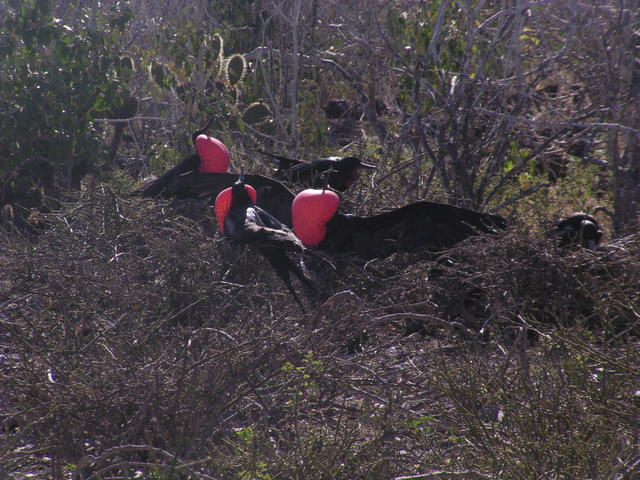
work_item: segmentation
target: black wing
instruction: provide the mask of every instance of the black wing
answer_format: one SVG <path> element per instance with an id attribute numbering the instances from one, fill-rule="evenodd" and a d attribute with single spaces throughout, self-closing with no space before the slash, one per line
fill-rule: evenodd
<path id="1" fill-rule="evenodd" d="M 201 160 L 198 154 L 193 154 L 186 158 L 177 165 L 141 189 L 137 193 L 145 197 L 174 196 L 170 193 L 179 177 L 187 173 L 196 171 L 200 165 Z"/>
<path id="2" fill-rule="evenodd" d="M 248 209 L 247 210 L 246 221 L 260 227 L 265 227 L 288 235 L 289 234 L 297 240 L 290 228 L 267 211 L 257 205 Z"/>
<path id="3" fill-rule="evenodd" d="M 299 160 L 293 159 L 277 154 L 272 153 L 257 149 L 258 152 L 267 156 L 274 160 L 278 163 L 278 167 L 277 172 L 282 173 L 287 171 L 296 165 L 303 164 L 303 162 Z"/>
<path id="4" fill-rule="evenodd" d="M 316 188 L 322 187 L 326 182 L 334 189 L 340 191 L 345 191 L 358 179 L 360 168 L 375 169 L 375 165 L 364 163 L 358 158 L 353 156 L 347 157 L 334 157 L 320 158 L 307 163 L 303 163 L 290 168 L 289 173 L 292 181 L 310 185 Z M 331 169 L 328 179 L 322 174 Z"/>
<path id="5" fill-rule="evenodd" d="M 289 228 L 267 212 L 256 206 L 249 207 L 231 211 L 225 221 L 225 233 L 233 242 L 249 244 L 254 247 L 263 255 L 286 286 L 304 312 L 304 307 L 291 283 L 291 272 L 299 279 L 309 297 L 316 296 L 317 287 L 309 276 L 304 265 L 302 254 L 307 250 L 302 243 Z"/>
<path id="6" fill-rule="evenodd" d="M 202 198 L 215 197 L 223 190 L 232 186 L 238 180 L 238 175 L 230 173 L 202 173 L 193 171 L 185 174 L 173 177 L 166 181 L 160 193 L 146 196 L 156 196 L 161 195 L 166 197 L 185 198 Z M 291 227 L 291 205 L 295 195 L 281 182 L 264 176 L 247 174 L 244 181 L 255 188 L 257 193 L 257 205 L 263 209 L 269 212 L 281 222 Z"/>
<path id="7" fill-rule="evenodd" d="M 321 174 L 335 165 L 339 157 L 322 158 L 307 162 L 293 159 L 276 154 L 263 151 L 258 149 L 258 152 L 267 155 L 278 162 L 278 168 L 274 175 L 277 178 L 304 185 L 315 187 L 319 187 L 323 185 Z"/>
<path id="8" fill-rule="evenodd" d="M 407 205 L 400 208 L 376 215 L 366 217 L 338 214 L 327 223 L 327 235 L 319 247 L 334 253 L 355 253 L 363 259 L 383 258 L 399 251 L 408 251 L 418 248 L 425 248 L 435 251 L 449 248 L 470 236 L 506 228 L 506 223 L 502 217 L 473 211 L 449 205 L 424 201 Z"/>
<path id="9" fill-rule="evenodd" d="M 322 158 L 307 162 L 300 163 L 292 167 L 288 172 L 292 182 L 307 184 L 315 187 L 319 187 L 323 185 L 322 173 L 328 170 L 336 165 L 336 159 L 332 158 Z M 328 183 L 331 184 L 331 178 Z"/>

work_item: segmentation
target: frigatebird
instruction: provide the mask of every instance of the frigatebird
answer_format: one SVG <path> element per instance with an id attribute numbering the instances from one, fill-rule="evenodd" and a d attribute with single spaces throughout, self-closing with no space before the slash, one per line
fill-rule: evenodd
<path id="1" fill-rule="evenodd" d="M 214 198 L 222 191 L 233 186 L 239 175 L 232 173 L 203 173 L 195 171 L 191 171 L 184 174 L 173 177 L 167 181 L 158 195 L 148 195 L 144 190 L 137 192 L 144 196 L 160 196 L 168 198 L 189 199 L 189 198 L 200 199 Z M 291 228 L 291 205 L 294 195 L 284 184 L 276 180 L 261 175 L 247 174 L 244 177 L 246 182 L 254 187 L 257 192 L 257 201 L 256 205 L 270 213 L 280 221 Z"/>
<path id="2" fill-rule="evenodd" d="M 226 146 L 219 140 L 208 135 L 208 130 L 211 124 L 216 117 L 212 117 L 203 128 L 197 130 L 192 133 L 192 142 L 196 150 L 196 152 L 183 160 L 177 165 L 144 187 L 139 193 L 144 196 L 151 197 L 156 197 L 164 194 L 166 189 L 175 188 L 175 183 L 177 178 L 190 172 L 207 173 L 222 173 L 227 172 L 229 165 L 230 155 Z"/>
<path id="3" fill-rule="evenodd" d="M 296 236 L 292 230 L 268 212 L 256 205 L 257 192 L 251 185 L 245 183 L 245 177 L 242 171 L 239 178 L 233 186 L 219 193 L 215 201 L 215 208 L 218 224 L 220 229 L 228 239 L 234 243 L 251 245 L 264 256 L 287 287 L 296 301 L 304 311 L 304 307 L 298 297 L 292 285 L 290 274 L 293 273 L 300 281 L 312 297 L 315 292 L 316 288 L 306 269 L 302 256 L 309 251 Z M 296 257 L 298 263 L 294 262 L 290 256 Z"/>
<path id="4" fill-rule="evenodd" d="M 307 162 L 293 159 L 258 149 L 258 152 L 268 156 L 278 162 L 278 167 L 274 173 L 275 178 L 288 181 L 310 187 L 319 188 L 326 184 L 336 190 L 342 192 L 348 189 L 358 179 L 360 168 L 371 169 L 377 169 L 375 165 L 365 163 L 355 156 L 322 158 Z M 323 172 L 330 171 L 328 179 L 324 179 Z"/>
<path id="5" fill-rule="evenodd" d="M 594 216 L 583 212 L 577 212 L 558 222 L 555 227 L 555 233 L 558 238 L 558 246 L 563 249 L 578 246 L 592 250 L 597 248 L 602 238 L 602 232 L 597 221 Z"/>
<path id="6" fill-rule="evenodd" d="M 330 191 L 309 189 L 302 192 L 295 197 L 292 208 L 292 218 L 295 234 L 306 244 L 334 254 L 353 254 L 364 260 L 386 257 L 398 251 L 409 251 L 419 248 L 425 248 L 434 252 L 449 248 L 470 236 L 482 233 L 492 233 L 499 229 L 507 228 L 505 220 L 500 216 L 477 212 L 450 205 L 421 201 L 372 216 L 359 216 L 337 212 L 337 196 L 333 199 Z M 315 206 L 311 209 L 304 208 L 310 203 L 318 204 L 323 202 L 329 205 L 324 209 Z M 310 214 L 307 209 L 318 213 Z"/>

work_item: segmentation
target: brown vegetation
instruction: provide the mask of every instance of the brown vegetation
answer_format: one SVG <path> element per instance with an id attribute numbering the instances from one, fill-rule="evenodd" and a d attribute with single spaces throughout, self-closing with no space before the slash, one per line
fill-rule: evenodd
<path id="1" fill-rule="evenodd" d="M 0 1 L 0 321 L 0 478 L 291 479 L 640 479 L 640 282 L 638 105 L 640 8 L 637 0 L 523 2 L 379 0 L 212 0 L 159 2 L 73 1 Z M 471 238 L 438 255 L 420 250 L 365 262 L 350 255 L 335 255 L 336 269 L 308 262 L 323 291 L 321 298 L 303 299 L 306 315 L 262 256 L 228 243 L 216 229 L 213 211 L 203 200 L 149 200 L 130 195 L 150 172 L 160 173 L 194 152 L 189 133 L 214 116 L 211 132 L 231 149 L 233 170 L 266 175 L 270 170 L 256 158 L 258 148 L 301 159 L 354 155 L 378 167 L 340 197 L 345 210 L 363 215 L 425 199 L 496 213 L 508 219 L 511 227 L 499 234 Z M 555 220 L 576 210 L 595 215 L 605 233 L 604 249 L 559 251 L 551 232 Z"/>
<path id="2" fill-rule="evenodd" d="M 104 478 L 158 475 L 163 478 L 390 478 L 423 473 L 427 479 L 466 474 L 469 478 L 596 477 L 620 478 L 634 468 L 639 408 L 637 400 L 640 257 L 637 237 L 628 238 L 624 247 L 606 252 L 575 251 L 560 256 L 554 242 L 513 229 L 503 234 L 470 239 L 437 260 L 420 253 L 399 255 L 361 267 L 343 258 L 337 272 L 328 271 L 322 279 L 330 292 L 305 316 L 267 263 L 227 244 L 221 236 L 180 215 L 184 201 L 160 202 L 127 198 L 105 185 L 83 195 L 61 212 L 47 216 L 48 230 L 36 245 L 15 238 L 3 241 L 0 324 L 2 413 L 0 457 L 5 471 L 80 478 Z M 192 218 L 211 221 L 211 208 L 205 208 Z"/>

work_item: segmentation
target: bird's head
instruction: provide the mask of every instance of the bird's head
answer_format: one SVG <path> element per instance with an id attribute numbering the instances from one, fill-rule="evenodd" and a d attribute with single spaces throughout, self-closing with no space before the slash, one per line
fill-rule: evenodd
<path id="1" fill-rule="evenodd" d="M 308 189 L 299 193 L 294 199 L 292 203 L 292 220 L 294 233 L 305 245 L 314 246 L 320 244 L 326 235 L 326 223 L 336 214 L 339 204 L 339 198 L 337 194 L 330 190 Z"/>
<path id="2" fill-rule="evenodd" d="M 215 202 L 215 211 L 219 228 L 224 232 L 224 220 L 232 209 L 245 208 L 254 205 L 257 200 L 257 194 L 255 189 L 250 185 L 244 184 L 244 173 L 242 172 L 239 179 L 234 185 L 223 190 L 217 195 Z"/>
<path id="3" fill-rule="evenodd" d="M 348 188 L 358 179 L 360 168 L 369 169 L 374 169 L 378 168 L 374 165 L 362 162 L 358 157 L 350 156 L 343 158 L 337 162 L 336 168 L 340 171 L 346 172 L 348 176 L 345 183 Z"/>
<path id="4" fill-rule="evenodd" d="M 212 116 L 202 128 L 197 130 L 192 133 L 192 142 L 196 147 L 196 140 L 198 136 L 203 135 L 208 135 L 208 130 L 214 120 L 215 120 L 216 116 Z"/>

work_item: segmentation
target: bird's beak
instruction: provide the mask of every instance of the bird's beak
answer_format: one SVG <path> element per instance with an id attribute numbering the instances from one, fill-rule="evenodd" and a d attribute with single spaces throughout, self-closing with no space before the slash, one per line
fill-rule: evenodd
<path id="1" fill-rule="evenodd" d="M 217 117 L 217 115 L 213 115 L 208 121 L 202 129 L 202 132 L 206 134 L 207 133 L 209 128 L 213 122 Z"/>
<path id="2" fill-rule="evenodd" d="M 377 169 L 377 166 L 374 165 L 361 162 L 359 165 L 360 168 L 371 169 Z"/>
<path id="3" fill-rule="evenodd" d="M 242 165 L 241 168 L 239 176 L 239 183 L 244 183 L 244 165 Z"/>

